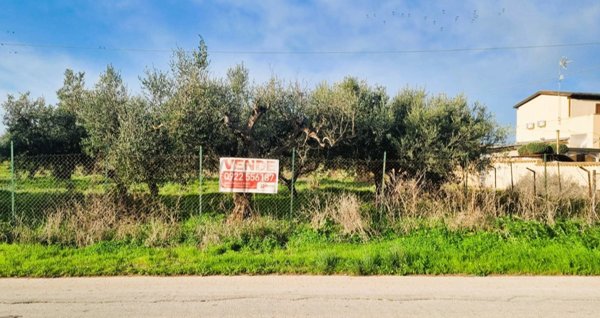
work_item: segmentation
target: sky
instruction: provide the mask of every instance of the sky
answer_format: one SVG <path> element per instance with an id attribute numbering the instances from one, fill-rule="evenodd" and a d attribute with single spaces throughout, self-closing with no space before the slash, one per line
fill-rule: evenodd
<path id="1" fill-rule="evenodd" d="M 563 71 L 562 91 L 600 92 L 600 2 L 592 0 L 562 1 L 480 0 L 448 1 L 368 1 L 346 0 L 280 1 L 188 0 L 60 1 L 0 0 L 0 101 L 5 101 L 7 95 L 30 91 L 33 97 L 43 97 L 48 103 L 56 103 L 56 92 L 62 85 L 64 71 L 68 68 L 86 73 L 86 84 L 91 87 L 109 63 L 120 71 L 131 93 L 140 93 L 140 78 L 149 67 L 168 70 L 173 48 L 194 49 L 202 35 L 208 47 L 211 74 L 224 77 L 228 68 L 240 63 L 247 65 L 254 81 L 260 83 L 275 75 L 281 79 L 311 87 L 323 81 L 333 82 L 352 76 L 386 88 L 391 97 L 404 88 L 423 88 L 431 94 L 464 95 L 471 101 L 485 104 L 501 125 L 514 127 L 515 111 L 511 106 L 539 90 L 558 90 L 559 61 L 563 56 L 572 61 Z"/>

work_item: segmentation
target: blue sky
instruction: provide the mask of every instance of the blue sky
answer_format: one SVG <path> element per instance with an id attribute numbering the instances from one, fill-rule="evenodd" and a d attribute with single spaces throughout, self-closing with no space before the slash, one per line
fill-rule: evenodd
<path id="1" fill-rule="evenodd" d="M 299 81 L 309 87 L 322 81 L 335 81 L 349 75 L 386 87 L 391 96 L 404 87 L 424 88 L 431 93 L 464 94 L 472 101 L 478 101 L 488 106 L 502 125 L 514 125 L 515 115 L 512 105 L 540 89 L 557 90 L 558 60 L 565 55 L 571 60 L 562 85 L 563 90 L 600 92 L 600 45 L 571 46 L 448 52 L 447 49 L 536 46 L 600 42 L 600 1 L 504 1 L 499 0 L 433 1 L 354 1 L 350 0 L 278 1 L 232 1 L 228 0 L 152 1 L 133 0 L 117 1 L 34 1 L 0 0 L 0 53 L 0 97 L 4 101 L 6 94 L 28 91 L 52 103 L 56 101 L 55 91 L 61 86 L 65 68 L 86 72 L 87 82 L 90 87 L 109 62 L 120 70 L 132 93 L 140 92 L 139 77 L 148 66 L 167 70 L 172 48 L 192 49 L 198 44 L 198 34 L 203 36 L 208 46 L 212 73 L 221 77 L 231 65 L 244 62 L 256 82 L 263 82 L 273 75 L 291 81 Z M 19 43 L 48 45 L 48 47 L 19 46 Z M 330 52 L 326 54 L 311 54 L 315 52 Z M 409 53 L 405 51 L 434 51 Z"/>

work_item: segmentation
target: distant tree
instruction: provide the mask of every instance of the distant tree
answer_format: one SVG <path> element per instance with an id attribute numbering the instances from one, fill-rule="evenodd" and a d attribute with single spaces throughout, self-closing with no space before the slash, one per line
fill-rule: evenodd
<path id="1" fill-rule="evenodd" d="M 75 73 L 72 69 L 67 69 L 64 74 L 63 86 L 57 91 L 58 103 L 57 107 L 64 111 L 75 115 L 82 107 L 88 92 L 85 87 L 85 73 L 81 72 Z"/>
<path id="2" fill-rule="evenodd" d="M 69 178 L 78 162 L 74 158 L 59 160 L 46 155 L 73 154 L 78 154 L 82 152 L 80 143 L 86 132 L 76 125 L 76 118 L 72 113 L 46 104 L 42 97 L 32 101 L 29 93 L 25 93 L 16 98 L 12 95 L 8 95 L 7 100 L 1 104 L 5 112 L 3 121 L 7 131 L 3 137 L 0 149 L 1 153 L 4 158 L 8 157 L 10 153 L 10 142 L 13 141 L 15 154 L 19 156 L 39 156 L 34 160 L 29 160 L 23 164 L 28 164 L 28 168 L 32 174 L 40 168 L 46 168 L 51 169 L 57 178 Z"/>
<path id="3" fill-rule="evenodd" d="M 349 99 L 356 103 L 354 116 L 352 122 L 352 135 L 343 142 L 337 149 L 336 154 L 343 157 L 372 160 L 381 160 L 382 152 L 389 149 L 386 143 L 386 135 L 392 124 L 388 102 L 389 98 L 384 88 L 379 86 L 371 87 L 365 82 L 352 77 L 347 77 L 340 84 L 350 95 Z"/>
<path id="4" fill-rule="evenodd" d="M 158 195 L 158 184 L 163 181 L 168 171 L 165 165 L 173 164 L 163 157 L 169 154 L 169 139 L 164 130 L 160 128 L 160 111 L 162 101 L 150 84 L 145 84 L 149 90 L 150 98 L 130 97 L 120 75 L 113 67 L 109 65 L 92 90 L 82 92 L 81 95 L 70 93 L 76 90 L 66 90 L 60 91 L 70 98 L 64 98 L 65 108 L 72 109 L 77 115 L 78 121 L 87 132 L 87 136 L 83 141 L 83 146 L 87 154 L 103 162 L 110 176 L 114 180 L 121 195 L 126 195 L 128 188 L 133 184 L 143 182 L 147 184 L 152 195 Z M 76 82 L 80 81 L 78 76 L 73 77 L 71 73 L 67 72 L 65 82 L 70 83 L 69 87 L 80 87 L 69 80 L 74 77 Z M 152 80 L 151 76 L 148 81 Z"/>
<path id="5" fill-rule="evenodd" d="M 381 184 L 383 151 L 387 152 L 387 171 L 395 170 L 409 177 L 420 176 L 429 184 L 438 185 L 452 178 L 456 168 L 468 162 L 472 165 L 481 168 L 486 165 L 486 155 L 491 147 L 503 141 L 505 137 L 505 130 L 498 126 L 484 106 L 477 103 L 470 106 L 464 96 L 450 98 L 443 95 L 428 97 L 424 90 L 405 88 L 390 100 L 383 88 L 370 86 L 353 78 L 346 78 L 342 83 L 352 94 L 345 100 L 356 100 L 357 110 L 353 122 L 353 132 L 329 154 L 341 158 L 357 158 L 358 169 L 371 172 L 378 188 Z"/>
<path id="6" fill-rule="evenodd" d="M 119 131 L 114 144 L 108 152 L 109 160 L 111 167 L 116 173 L 116 177 L 127 185 L 143 182 L 147 184 L 153 197 L 158 196 L 159 184 L 168 180 L 169 171 L 175 171 L 179 163 L 169 158 L 168 136 L 157 125 L 158 121 L 155 113 L 147 102 L 141 98 L 133 97 L 125 105 L 119 119 Z"/>
<path id="7" fill-rule="evenodd" d="M 345 160 L 351 159 L 355 168 L 362 172 L 371 172 L 374 176 L 376 181 L 381 180 L 381 162 L 383 158 L 383 152 L 387 151 L 389 156 L 393 159 L 392 144 L 393 137 L 390 132 L 394 127 L 394 122 L 389 102 L 389 98 L 384 88 L 377 86 L 373 87 L 364 82 L 348 76 L 341 82 L 341 86 L 350 94 L 349 100 L 354 100 L 356 104 L 352 124 L 352 133 L 340 144 L 330 152 L 329 157 Z M 375 182 L 377 186 L 381 182 Z"/>
<path id="8" fill-rule="evenodd" d="M 155 100 L 163 100 L 157 110 L 160 123 L 160 129 L 165 131 L 171 141 L 170 145 L 172 153 L 179 155 L 188 155 L 197 154 L 200 146 L 204 147 L 208 166 L 215 167 L 219 154 L 227 153 L 233 145 L 233 136 L 223 129 L 223 122 L 222 112 L 232 98 L 230 89 L 224 81 L 211 78 L 208 72 L 209 64 L 206 45 L 201 38 L 198 48 L 191 52 L 179 49 L 174 52 L 169 73 L 154 71 L 146 78 L 144 83 Z"/>
<path id="9" fill-rule="evenodd" d="M 489 153 L 490 147 L 503 141 L 506 135 L 505 130 L 497 125 L 492 116 L 483 105 L 476 103 L 469 105 L 466 98 L 462 95 L 452 98 L 442 94 L 428 98 L 424 91 L 410 91 L 404 90 L 393 101 L 394 124 L 391 133 L 393 137 L 394 146 L 393 150 L 398 161 L 398 168 L 410 176 L 421 175 L 429 184 L 438 185 L 452 178 L 457 167 L 463 166 L 467 163 L 481 168 L 487 164 L 485 154 Z"/>
<path id="10" fill-rule="evenodd" d="M 129 101 L 129 95 L 119 73 L 110 65 L 109 65 L 101 75 L 94 88 L 86 92 L 84 96 L 83 101 L 76 109 L 77 118 L 88 133 L 87 138 L 83 141 L 83 145 L 86 151 L 93 157 L 106 156 L 111 147 L 115 146 L 119 135 L 121 119 L 126 111 L 126 105 Z"/>
<path id="11" fill-rule="evenodd" d="M 219 107 L 218 113 L 221 118 L 222 127 L 220 129 L 226 131 L 228 137 L 233 137 L 232 147 L 225 154 L 242 157 L 277 157 L 291 152 L 296 137 L 302 133 L 303 119 L 297 109 L 301 94 L 293 87 L 285 87 L 275 78 L 262 85 L 252 86 L 247 82 L 247 71 L 242 65 L 229 70 L 227 87 L 230 91 L 223 107 Z M 246 194 L 234 194 L 234 209 L 229 220 L 242 220 L 250 217 L 254 214 L 250 207 L 250 196 Z"/>

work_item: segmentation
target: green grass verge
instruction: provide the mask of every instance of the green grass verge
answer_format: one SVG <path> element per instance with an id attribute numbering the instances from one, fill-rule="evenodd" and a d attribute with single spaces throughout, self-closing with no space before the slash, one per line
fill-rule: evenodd
<path id="1" fill-rule="evenodd" d="M 501 220 L 495 228 L 486 231 L 450 230 L 444 226 L 421 227 L 401 235 L 389 234 L 378 239 L 365 242 L 350 239 L 344 242 L 305 227 L 298 227 L 283 244 L 269 241 L 269 235 L 218 244 L 199 249 L 195 244 L 181 243 L 173 247 L 155 248 L 116 241 L 103 242 L 82 248 L 53 245 L 31 244 L 0 244 L 0 277 L 41 277 L 119 275 L 208 275 L 265 274 L 339 274 L 362 275 L 460 274 L 475 275 L 507 274 L 522 275 L 600 275 L 600 227 L 590 227 L 571 222 L 560 223 L 550 226 L 534 222 L 508 221 Z"/>

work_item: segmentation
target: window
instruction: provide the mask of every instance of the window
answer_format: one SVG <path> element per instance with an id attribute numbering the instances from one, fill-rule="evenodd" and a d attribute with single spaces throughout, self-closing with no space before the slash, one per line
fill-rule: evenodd
<path id="1" fill-rule="evenodd" d="M 600 114 L 600 103 L 597 103 L 595 106 L 595 113 L 596 115 Z"/>
<path id="2" fill-rule="evenodd" d="M 535 125 L 534 123 L 527 123 L 526 126 L 527 129 L 534 129 Z"/>
<path id="3" fill-rule="evenodd" d="M 541 128 L 545 127 L 546 126 L 546 122 L 545 120 L 541 120 L 537 122 L 537 126 Z"/>

